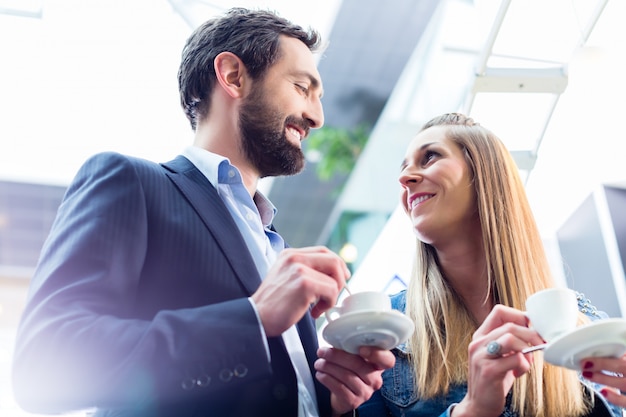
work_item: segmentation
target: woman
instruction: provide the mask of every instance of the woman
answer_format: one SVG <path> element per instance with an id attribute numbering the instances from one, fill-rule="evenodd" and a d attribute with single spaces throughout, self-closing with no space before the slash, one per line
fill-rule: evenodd
<path id="1" fill-rule="evenodd" d="M 383 387 L 359 409 L 359 416 L 512 416 L 561 416 L 622 415 L 619 409 L 611 410 L 607 400 L 582 383 L 576 372 L 544 363 L 541 353 L 520 353 L 523 348 L 544 342 L 530 327 L 522 311 L 527 297 L 542 289 L 555 286 L 541 240 L 514 161 L 498 138 L 466 116 L 454 113 L 440 116 L 427 123 L 410 144 L 401 167 L 402 204 L 410 218 L 418 240 L 416 262 L 408 290 L 392 297 L 394 308 L 404 311 L 416 323 L 416 330 L 408 342 L 395 350 L 396 366 L 383 374 Z M 593 380 L 598 377 L 601 364 L 594 360 L 585 376 Z M 581 322 L 600 318 L 599 313 L 592 307 L 579 317 Z M 489 351 L 486 346 L 496 340 L 499 352 Z M 615 359 L 612 367 L 621 366 L 625 361 Z M 579 305 L 589 304 L 579 294 Z"/>

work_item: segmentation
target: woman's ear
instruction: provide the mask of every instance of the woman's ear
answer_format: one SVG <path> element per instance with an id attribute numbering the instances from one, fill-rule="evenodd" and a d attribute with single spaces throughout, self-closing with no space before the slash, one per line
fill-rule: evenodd
<path id="1" fill-rule="evenodd" d="M 222 52 L 215 57 L 214 65 L 217 81 L 227 94 L 234 98 L 240 98 L 243 94 L 244 79 L 246 75 L 246 72 L 244 64 L 238 56 L 230 52 Z"/>

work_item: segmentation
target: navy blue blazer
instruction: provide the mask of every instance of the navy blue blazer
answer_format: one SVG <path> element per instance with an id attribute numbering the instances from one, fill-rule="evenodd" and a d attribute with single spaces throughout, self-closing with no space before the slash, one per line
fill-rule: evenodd
<path id="1" fill-rule="evenodd" d="M 268 362 L 256 315 L 247 299 L 262 282 L 243 239 L 216 190 L 197 168 L 182 156 L 162 165 L 114 153 L 101 153 L 85 162 L 67 191 L 41 255 L 17 335 L 13 371 L 14 393 L 19 404 L 26 410 L 49 413 L 96 407 L 98 416 L 246 416 L 297 416 L 298 397 L 295 373 L 281 338 L 268 338 L 272 363 Z M 308 313 L 297 325 L 313 375 L 318 343 L 313 319 Z M 315 380 L 321 416 L 331 416 L 329 392 Z"/>

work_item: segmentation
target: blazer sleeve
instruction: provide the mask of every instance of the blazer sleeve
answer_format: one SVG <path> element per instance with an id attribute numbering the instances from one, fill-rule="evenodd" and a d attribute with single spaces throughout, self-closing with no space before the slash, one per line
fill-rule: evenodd
<path id="1" fill-rule="evenodd" d="M 18 404 L 28 411 L 51 413 L 94 407 L 113 408 L 127 404 L 140 404 L 154 398 L 164 398 L 183 403 L 196 396 L 218 396 L 225 385 L 236 391 L 237 385 L 268 377 L 271 372 L 256 315 L 241 287 L 224 272 L 223 282 L 211 283 L 198 269 L 211 262 L 224 262 L 215 248 L 197 268 L 189 253 L 196 247 L 181 248 L 186 237 L 200 235 L 193 224 L 179 228 L 183 234 L 161 224 L 189 221 L 190 216 L 165 190 L 170 188 L 156 173 L 146 176 L 137 164 L 118 154 L 107 153 L 93 157 L 85 163 L 68 189 L 44 247 L 33 278 L 27 303 L 18 331 L 13 364 L 13 387 Z M 165 301 L 151 313 L 139 313 L 150 297 Z M 151 209 L 167 213 L 160 219 L 151 215 Z M 150 252 L 155 245 L 159 248 L 157 257 Z M 157 201 L 153 201 L 158 190 L 164 193 Z M 198 292 L 206 292 L 207 302 L 200 302 L 204 296 Z M 161 236 L 150 235 L 157 228 Z M 192 389 L 203 384 L 203 390 Z"/>

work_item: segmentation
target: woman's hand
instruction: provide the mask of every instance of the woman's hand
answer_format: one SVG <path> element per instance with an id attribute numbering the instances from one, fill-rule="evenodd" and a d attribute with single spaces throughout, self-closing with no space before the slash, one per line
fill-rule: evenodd
<path id="1" fill-rule="evenodd" d="M 621 393 L 626 392 L 626 380 L 623 375 L 626 375 L 626 354 L 618 358 L 608 358 L 594 357 L 586 358 L 581 361 L 582 376 L 590 381 L 606 386 L 606 388 L 602 388 L 600 392 L 608 401 L 622 408 L 626 408 L 626 397 Z"/>
<path id="2" fill-rule="evenodd" d="M 465 397 L 452 411 L 452 415 L 456 417 L 465 416 L 479 416 L 484 417 L 501 415 L 504 409 L 506 397 L 515 379 L 524 374 L 530 369 L 533 358 L 533 353 L 521 354 L 522 350 L 532 345 L 544 343 L 537 332 L 527 327 L 527 319 L 523 312 L 506 306 L 496 305 L 475 333 L 469 347 L 469 360 L 468 391 Z"/>

